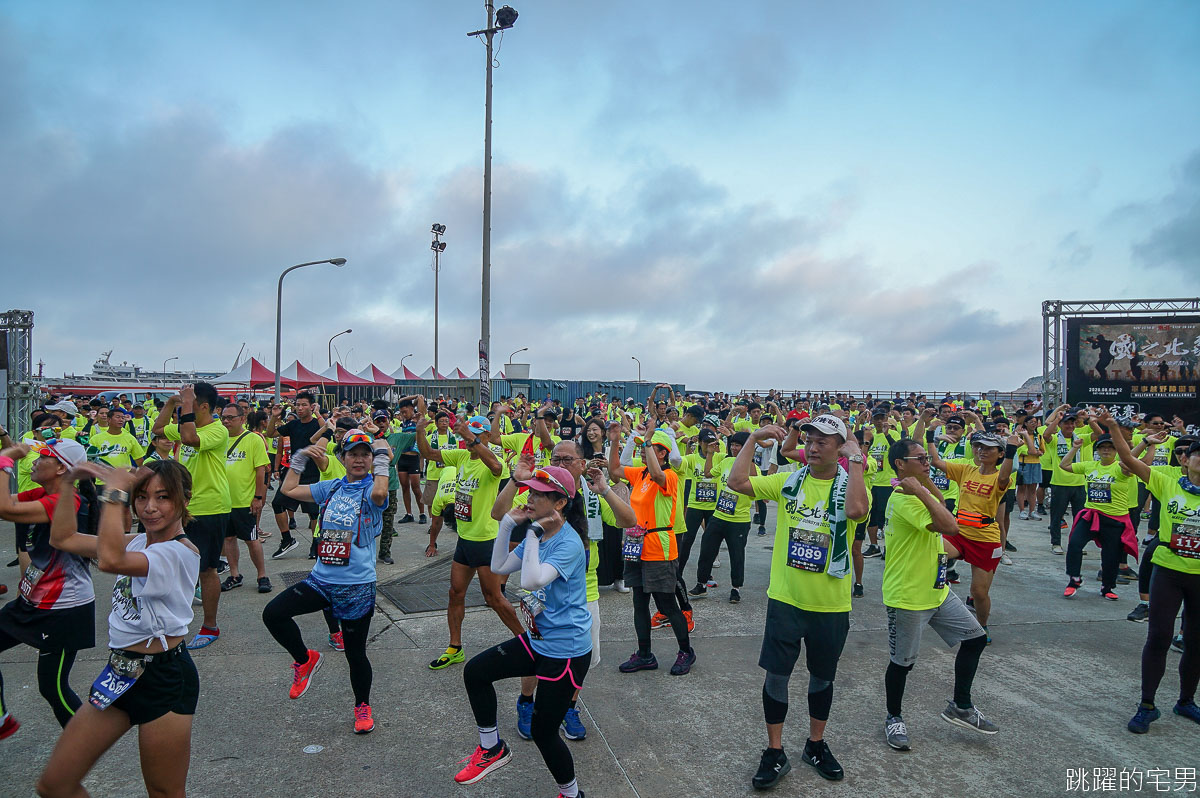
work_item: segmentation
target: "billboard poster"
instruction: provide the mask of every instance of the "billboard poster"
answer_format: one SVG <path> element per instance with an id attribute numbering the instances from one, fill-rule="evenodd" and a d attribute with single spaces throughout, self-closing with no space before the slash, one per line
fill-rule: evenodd
<path id="1" fill-rule="evenodd" d="M 1200 382 L 1200 316 L 1176 316 L 1154 317 L 1078 317 L 1066 319 L 1066 401 L 1080 405 L 1131 406 L 1138 412 L 1157 411 L 1170 418 L 1177 414 L 1188 424 L 1200 426 L 1200 404 L 1196 387 Z"/>

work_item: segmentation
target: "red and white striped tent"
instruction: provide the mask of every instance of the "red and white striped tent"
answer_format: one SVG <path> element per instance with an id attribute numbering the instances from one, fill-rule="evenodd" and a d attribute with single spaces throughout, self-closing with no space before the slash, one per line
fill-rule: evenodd
<path id="1" fill-rule="evenodd" d="M 471 379 L 468 375 L 459 368 L 455 368 L 448 374 L 446 376 L 447 379 Z"/>
<path id="2" fill-rule="evenodd" d="M 325 371 L 321 373 L 322 377 L 326 378 L 328 384 L 334 384 L 342 386 L 358 386 L 375 385 L 372 381 L 357 376 L 343 367 L 340 363 L 335 363 Z"/>
<path id="3" fill-rule="evenodd" d="M 296 387 L 300 387 L 332 384 L 332 380 L 306 367 L 297 360 L 280 372 L 281 382 Z"/>
<path id="4" fill-rule="evenodd" d="M 399 369 L 392 373 L 391 378 L 401 380 L 418 380 L 422 378 L 419 375 L 402 365 Z"/>
<path id="5" fill-rule="evenodd" d="M 238 366 L 230 372 L 210 381 L 213 385 L 244 385 L 248 387 L 274 384 L 275 376 L 274 372 L 262 364 L 253 357 Z"/>
<path id="6" fill-rule="evenodd" d="M 434 371 L 433 367 L 431 366 L 419 375 L 419 379 L 426 380 L 444 380 L 448 378 Z"/>
<path id="7" fill-rule="evenodd" d="M 395 378 L 382 371 L 372 363 L 366 368 L 357 374 L 358 377 L 368 380 L 374 384 L 379 385 L 393 386 L 395 383 Z"/>

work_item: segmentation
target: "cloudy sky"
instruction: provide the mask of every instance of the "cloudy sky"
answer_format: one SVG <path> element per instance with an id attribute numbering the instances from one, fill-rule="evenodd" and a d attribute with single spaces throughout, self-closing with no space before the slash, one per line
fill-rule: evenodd
<path id="1" fill-rule="evenodd" d="M 687 2 L 519 0 L 520 20 L 502 41 L 495 74 L 492 363 L 527 345 L 535 377 L 633 379 L 639 357 L 646 377 L 713 389 L 814 387 L 1012 389 L 1040 370 L 1041 300 L 1197 296 L 1200 281 L 1200 5 L 1194 2 Z M 448 247 L 442 260 L 440 366 L 474 371 L 479 333 L 484 49 L 463 34 L 484 25 L 483 2 L 217 2 L 176 4 L 118 1 L 0 4 L 0 233 L 4 307 L 35 310 L 34 351 L 50 375 L 86 371 L 100 351 L 157 369 L 166 357 L 205 370 L 229 369 L 240 347 L 271 362 L 276 279 L 289 264 L 342 255 L 349 263 L 294 272 L 285 284 L 283 356 L 323 370 L 328 336 L 352 326 L 337 343 L 346 366 L 425 367 L 433 360 L 433 283 L 428 226 L 446 223 Z"/>

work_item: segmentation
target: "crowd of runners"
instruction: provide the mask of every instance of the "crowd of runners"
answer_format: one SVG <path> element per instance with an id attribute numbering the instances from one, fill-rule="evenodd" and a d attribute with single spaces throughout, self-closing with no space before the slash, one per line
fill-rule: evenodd
<path id="1" fill-rule="evenodd" d="M 1149 623 L 1141 661 L 1141 694 L 1128 729 L 1142 735 L 1162 715 L 1155 699 L 1172 647 L 1181 652 L 1176 716 L 1200 724 L 1195 692 L 1200 674 L 1200 438 L 1180 420 L 1087 407 L 1001 406 L 988 401 L 910 395 L 860 401 L 837 395 L 683 396 L 660 384 L 644 404 L 599 394 L 580 397 L 568 406 L 518 397 L 485 405 L 417 395 L 324 407 L 307 391 L 280 402 L 224 398 L 208 383 L 196 383 L 163 402 L 52 397 L 21 430 L 0 431 L 0 477 L 0 516 L 15 526 L 19 582 L 0 610 L 0 652 L 22 645 L 36 649 L 38 690 L 63 729 L 36 787 L 41 796 L 84 796 L 82 780 L 104 752 L 136 725 L 144 780 L 151 795 L 183 795 L 200 684 L 191 652 L 231 644 L 220 628 L 221 595 L 243 587 L 246 550 L 259 594 L 274 593 L 264 558 L 309 557 L 311 574 L 265 600 L 261 622 L 291 659 L 290 699 L 301 699 L 317 678 L 327 647 L 345 654 L 353 696 L 352 732 L 372 732 L 370 639 L 379 563 L 393 564 L 392 538 L 403 527 L 429 534 L 424 557 L 438 557 L 454 532 L 445 650 L 427 665 L 436 672 L 459 665 L 479 738 L 454 780 L 472 785 L 509 762 L 495 684 L 512 678 L 516 733 L 536 744 L 561 797 L 583 796 L 567 741 L 587 737 L 576 705 L 589 671 L 600 666 L 600 588 L 630 595 L 632 611 L 603 621 L 632 627 L 637 647 L 615 667 L 623 675 L 659 669 L 651 630 L 668 627 L 677 647 L 669 675 L 699 677 L 693 603 L 717 597 L 714 569 L 728 565 L 727 602 L 741 603 L 750 533 L 771 539 L 771 562 L 759 665 L 766 745 L 750 782 L 757 789 L 771 788 L 792 768 L 783 741 L 794 669 L 803 652 L 808 716 L 800 758 L 828 780 L 845 776 L 825 736 L 854 599 L 881 595 L 889 627 L 881 740 L 898 751 L 910 748 L 902 698 L 927 625 L 956 652 L 951 695 L 940 718 L 968 732 L 994 736 L 1000 729 L 973 703 L 972 685 L 990 641 L 992 580 L 1016 549 L 1007 539 L 1010 519 L 1046 521 L 1046 556 L 1062 556 L 1065 600 L 1090 595 L 1117 601 L 1117 588 L 1136 582 L 1140 600 L 1128 620 Z M 109 658 L 101 672 L 71 679 L 76 654 L 97 645 L 93 569 L 116 575 L 108 618 Z M 463 642 L 466 591 L 475 578 L 488 606 L 512 634 L 502 641 Z M 15 712 L 0 676 L 0 741 L 19 731 Z M 328 640 L 306 641 L 295 618 L 321 612 Z M 865 584 L 864 559 L 883 559 L 880 585 Z M 1101 556 L 1094 581 L 1082 564 L 1093 541 Z M 767 530 L 768 504 L 775 503 L 775 530 Z M 969 580 L 966 600 L 949 587 Z"/>

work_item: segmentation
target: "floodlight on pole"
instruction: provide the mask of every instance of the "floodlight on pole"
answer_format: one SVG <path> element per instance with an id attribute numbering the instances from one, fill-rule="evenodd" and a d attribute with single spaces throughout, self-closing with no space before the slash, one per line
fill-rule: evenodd
<path id="1" fill-rule="evenodd" d="M 484 405 L 490 403 L 490 313 L 491 185 L 491 138 L 492 104 L 493 37 L 498 32 L 512 28 L 518 16 L 517 11 L 506 5 L 497 12 L 492 0 L 486 0 L 487 28 L 471 32 L 467 36 L 484 36 L 486 45 L 485 120 L 482 255 L 481 337 L 479 343 L 479 402 Z"/>
<path id="2" fill-rule="evenodd" d="M 446 243 L 440 240 L 440 236 L 445 234 L 446 228 L 445 224 L 434 223 L 431 228 L 434 238 L 431 244 L 431 248 L 434 254 L 433 270 L 435 274 L 435 289 L 434 308 L 435 314 L 434 337 L 434 372 L 439 374 L 439 284 L 440 266 L 439 255 L 446 250 Z"/>

